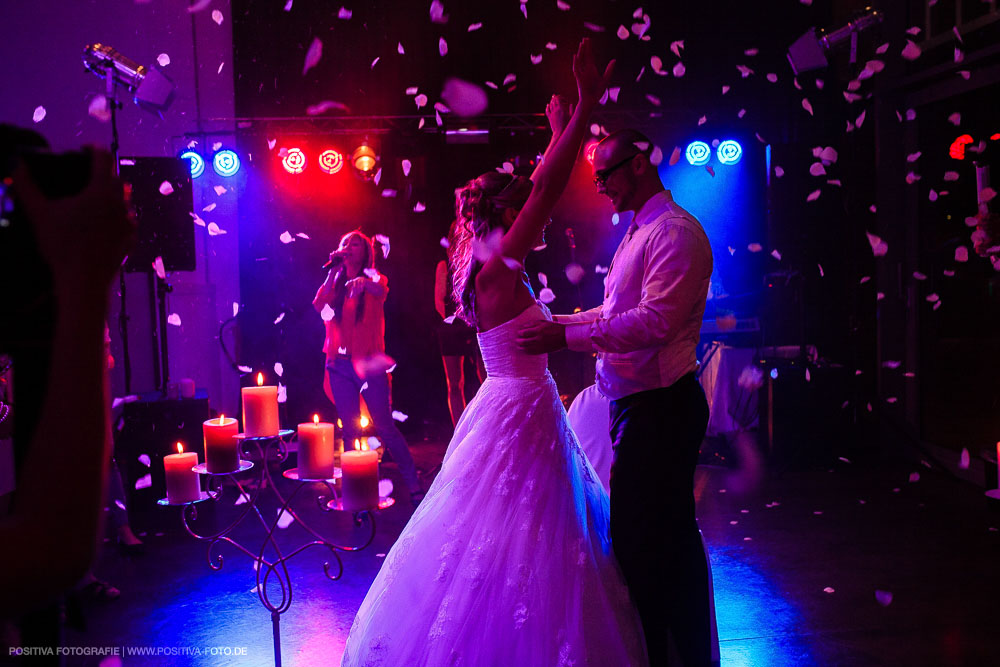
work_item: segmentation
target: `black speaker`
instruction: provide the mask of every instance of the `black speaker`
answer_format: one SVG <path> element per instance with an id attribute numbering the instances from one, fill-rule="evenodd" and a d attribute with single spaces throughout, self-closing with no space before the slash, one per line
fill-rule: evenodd
<path id="1" fill-rule="evenodd" d="M 194 224 L 191 214 L 193 207 L 192 185 L 189 162 L 179 158 L 138 157 L 120 159 L 121 179 L 132 186 L 132 200 L 138 222 L 137 241 L 125 265 L 126 271 L 149 271 L 156 257 L 162 257 L 165 269 L 172 271 L 192 271 L 196 268 L 195 251 Z M 163 184 L 169 182 L 169 189 Z"/>
<path id="2" fill-rule="evenodd" d="M 159 506 L 157 501 L 166 496 L 163 457 L 176 452 L 176 442 L 184 443 L 184 450 L 198 452 L 200 462 L 204 462 L 202 422 L 209 418 L 208 396 L 204 390 L 199 390 L 193 399 L 166 400 L 158 392 L 142 395 L 138 401 L 123 404 L 122 427 L 115 441 L 115 456 L 122 478 L 130 523 L 135 531 L 162 532 L 179 529 L 181 525 L 176 508 Z"/>

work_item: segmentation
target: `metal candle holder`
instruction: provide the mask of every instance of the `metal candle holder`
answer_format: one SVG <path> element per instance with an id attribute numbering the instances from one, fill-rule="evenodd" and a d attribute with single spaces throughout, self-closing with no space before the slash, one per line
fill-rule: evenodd
<path id="1" fill-rule="evenodd" d="M 326 547 L 333 556 L 335 565 L 328 561 L 323 564 L 324 575 L 331 581 L 339 580 L 344 573 L 340 552 L 355 552 L 367 548 L 373 541 L 376 530 L 374 514 L 370 510 L 353 511 L 353 521 L 356 527 L 369 526 L 367 538 L 358 546 L 339 545 L 329 541 L 304 521 L 291 507 L 293 499 L 310 483 L 323 483 L 329 492 L 315 499 L 322 512 L 344 511 L 333 482 L 341 476 L 336 468 L 332 479 L 301 479 L 296 468 L 285 471 L 281 476 L 297 482 L 287 498 L 277 489 L 268 463 L 280 463 L 287 458 L 287 442 L 295 432 L 291 430 L 280 430 L 276 436 L 246 437 L 244 433 L 233 436 L 241 441 L 241 448 L 246 456 L 250 445 L 254 447 L 260 464 L 241 459 L 238 470 L 224 473 L 209 473 L 205 463 L 192 468 L 200 474 L 208 477 L 207 489 L 198 500 L 176 504 L 161 499 L 158 504 L 180 507 L 183 527 L 191 537 L 207 543 L 206 556 L 210 569 L 217 571 L 222 568 L 224 561 L 222 554 L 212 552 L 219 543 L 228 543 L 250 558 L 255 565 L 258 598 L 271 615 L 275 666 L 281 667 L 280 632 L 280 616 L 289 609 L 292 601 L 292 586 L 286 563 L 293 557 L 311 547 Z M 236 487 L 241 497 L 248 500 L 235 519 L 220 530 L 210 534 L 199 533 L 191 526 L 198 518 L 197 504 L 208 501 L 220 502 L 227 481 Z M 315 539 L 284 553 L 274 536 L 279 520 L 286 512 Z M 264 539 L 256 553 L 228 535 L 251 514 L 257 517 L 265 531 Z M 273 492 L 280 504 L 280 509 L 273 521 L 265 518 L 258 501 L 265 486 Z M 248 489 L 236 476 L 258 467 L 256 485 Z M 280 601 L 273 603 L 268 595 L 268 585 L 274 577 L 281 591 Z M 393 499 L 387 498 L 380 501 L 378 510 L 393 505 Z M 277 557 L 270 561 L 264 557 L 269 545 Z"/>

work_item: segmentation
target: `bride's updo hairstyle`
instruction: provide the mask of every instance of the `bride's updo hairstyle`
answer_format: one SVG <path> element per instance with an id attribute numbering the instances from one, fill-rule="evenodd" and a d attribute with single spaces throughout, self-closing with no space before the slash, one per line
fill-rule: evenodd
<path id="1" fill-rule="evenodd" d="M 457 315 L 474 328 L 478 329 L 475 308 L 475 279 L 483 264 L 473 255 L 473 240 L 485 240 L 494 229 L 504 229 L 503 214 L 507 208 L 519 209 L 523 207 L 532 189 L 532 182 L 526 177 L 493 171 L 483 174 L 456 191 L 456 216 L 460 222 L 456 227 L 456 232 L 449 248 L 449 257 L 453 274 L 453 299 L 457 306 Z"/>

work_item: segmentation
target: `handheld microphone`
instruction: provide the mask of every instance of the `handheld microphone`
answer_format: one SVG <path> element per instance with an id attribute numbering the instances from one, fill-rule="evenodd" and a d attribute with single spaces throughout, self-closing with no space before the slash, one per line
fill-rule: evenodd
<path id="1" fill-rule="evenodd" d="M 323 270 L 328 270 L 337 266 L 338 266 L 344 262 L 344 257 L 341 255 L 337 255 L 323 265 Z"/>

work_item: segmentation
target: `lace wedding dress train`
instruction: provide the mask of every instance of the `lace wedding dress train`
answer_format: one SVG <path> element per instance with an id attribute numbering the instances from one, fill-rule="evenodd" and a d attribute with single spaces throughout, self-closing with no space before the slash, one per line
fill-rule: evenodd
<path id="1" fill-rule="evenodd" d="M 342 666 L 427 667 L 461 666 L 618 667 L 647 664 L 641 627 L 610 548 L 608 497 L 571 431 L 545 356 L 524 355 L 514 344 L 518 328 L 531 321 L 551 317 L 543 306 L 534 305 L 513 319 L 478 336 L 489 376 L 461 416 L 438 476 L 386 558 L 353 623 L 342 660 Z"/>

